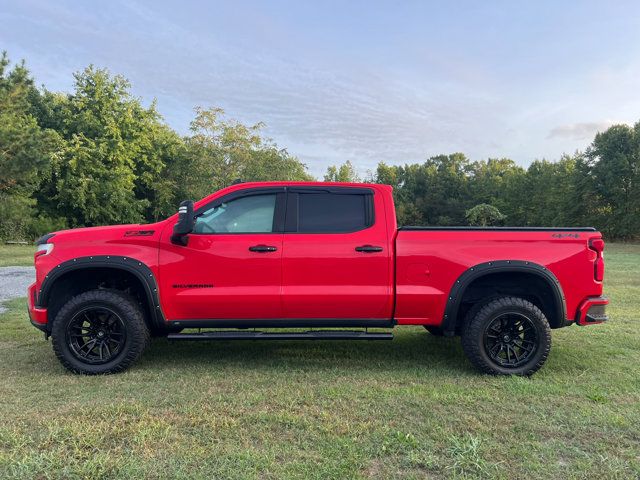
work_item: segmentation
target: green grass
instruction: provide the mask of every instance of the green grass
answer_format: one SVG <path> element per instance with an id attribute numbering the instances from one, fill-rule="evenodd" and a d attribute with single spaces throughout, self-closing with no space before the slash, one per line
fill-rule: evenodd
<path id="1" fill-rule="evenodd" d="M 34 262 L 34 257 L 35 247 L 33 244 L 27 245 L 14 245 L 0 244 L 0 267 L 7 266 L 32 266 Z"/>
<path id="2" fill-rule="evenodd" d="M 545 367 L 532 378 L 496 378 L 477 374 L 463 356 L 458 339 L 433 338 L 420 328 L 399 328 L 394 342 L 370 343 L 327 342 L 191 343 L 172 344 L 157 339 L 136 366 L 122 375 L 87 377 L 66 374 L 39 333 L 28 324 L 23 300 L 12 301 L 10 310 L 0 318 L 0 478 L 68 477 L 191 478 L 488 478 L 638 478 L 640 474 L 640 330 L 638 315 L 640 292 L 640 245 L 607 245 L 607 292 L 612 299 L 609 324 L 582 328 L 573 327 L 554 332 L 552 353 Z"/>

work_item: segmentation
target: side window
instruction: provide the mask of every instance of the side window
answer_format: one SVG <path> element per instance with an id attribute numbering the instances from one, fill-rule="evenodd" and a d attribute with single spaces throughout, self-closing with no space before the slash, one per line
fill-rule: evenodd
<path id="1" fill-rule="evenodd" d="M 194 227 L 194 233 L 204 234 L 227 233 L 269 233 L 273 231 L 273 224 L 276 201 L 276 194 L 264 194 L 238 198 L 211 208 L 198 215 Z"/>
<path id="2" fill-rule="evenodd" d="M 318 193 L 300 193 L 298 197 L 298 233 L 330 233 L 351 232 L 364 229 L 372 224 L 369 212 L 371 195 L 341 194 L 320 192 Z"/>

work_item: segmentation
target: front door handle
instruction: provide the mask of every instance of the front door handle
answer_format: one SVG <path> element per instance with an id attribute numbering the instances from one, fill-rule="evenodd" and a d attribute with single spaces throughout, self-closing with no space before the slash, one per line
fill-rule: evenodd
<path id="1" fill-rule="evenodd" d="M 370 253 L 379 252 L 383 251 L 383 247 L 371 245 L 361 245 L 363 246 L 358 246 L 354 249 L 358 252 Z"/>
<path id="2" fill-rule="evenodd" d="M 249 246 L 249 251 L 261 253 L 273 252 L 277 251 L 277 247 L 273 246 L 265 245 L 259 245 Z"/>

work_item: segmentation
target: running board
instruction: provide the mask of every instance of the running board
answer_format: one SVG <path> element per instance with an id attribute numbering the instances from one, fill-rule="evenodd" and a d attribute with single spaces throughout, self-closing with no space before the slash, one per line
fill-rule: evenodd
<path id="1" fill-rule="evenodd" d="M 295 332 L 274 332 L 252 331 L 208 331 L 210 332 L 192 333 L 182 333 L 170 334 L 166 337 L 171 340 L 393 340 L 393 333 L 387 332 L 343 331 L 317 331 Z"/>

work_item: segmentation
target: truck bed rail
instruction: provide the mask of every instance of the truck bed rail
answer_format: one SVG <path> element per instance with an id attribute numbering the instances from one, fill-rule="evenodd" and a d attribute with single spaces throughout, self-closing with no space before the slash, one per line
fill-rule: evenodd
<path id="1" fill-rule="evenodd" d="M 583 232 L 594 232 L 597 230 L 593 227 L 506 227 L 502 226 L 494 227 L 470 226 L 402 226 L 397 230 L 404 231 L 445 230 L 478 231 L 521 231 L 530 232 L 551 231 L 564 232 L 568 231 Z"/>

